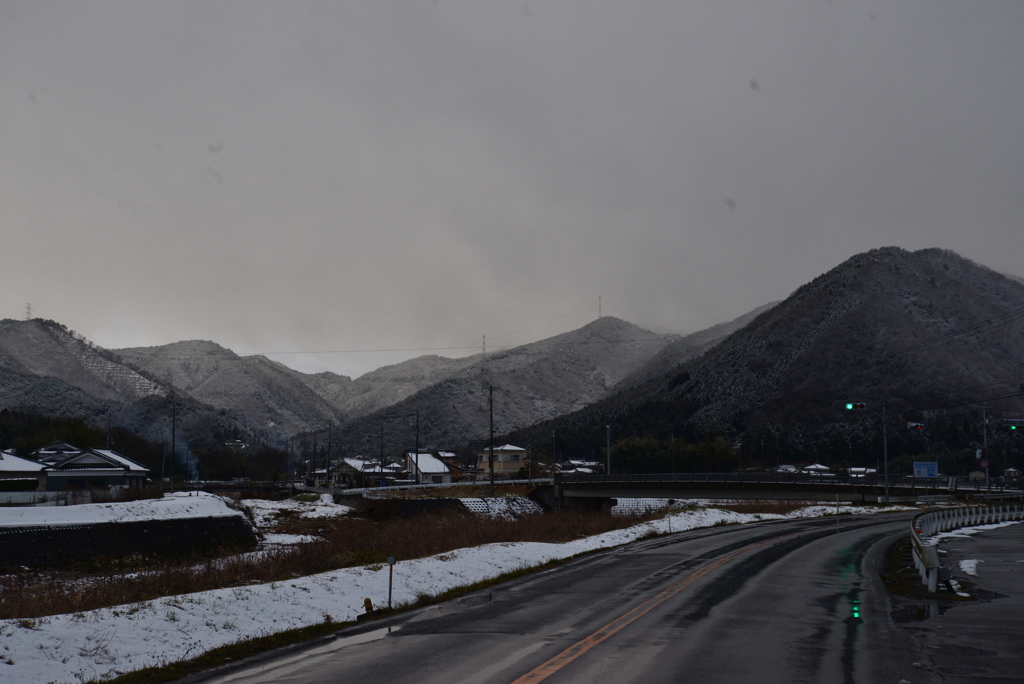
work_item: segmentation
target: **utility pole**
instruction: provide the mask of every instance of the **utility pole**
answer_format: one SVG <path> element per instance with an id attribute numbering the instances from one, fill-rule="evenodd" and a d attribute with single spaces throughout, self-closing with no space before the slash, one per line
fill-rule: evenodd
<path id="1" fill-rule="evenodd" d="M 420 450 L 419 443 L 419 413 L 418 409 L 415 413 L 416 423 L 415 450 L 415 455 L 414 459 L 416 471 L 416 481 L 418 485 L 421 481 L 421 475 L 418 464 L 418 458 Z"/>
<path id="2" fill-rule="evenodd" d="M 987 427 L 988 423 L 987 412 L 987 407 L 983 406 L 983 457 L 986 463 L 988 464 L 990 460 L 990 456 L 987 444 Z M 989 466 L 987 464 L 985 469 L 986 481 L 986 492 L 991 493 L 989 470 Z"/>
<path id="3" fill-rule="evenodd" d="M 606 426 L 606 452 L 607 456 L 606 475 L 611 475 L 611 459 L 610 436 L 610 424 Z"/>
<path id="4" fill-rule="evenodd" d="M 490 442 L 489 470 L 490 472 L 490 492 L 492 498 L 495 494 L 494 469 L 494 435 L 493 412 L 493 393 L 494 387 L 488 383 L 489 398 Z"/>
<path id="5" fill-rule="evenodd" d="M 317 453 L 318 449 L 317 440 L 317 432 L 314 428 L 313 435 L 313 485 L 315 489 L 317 486 L 317 473 L 316 469 L 317 463 Z"/>
<path id="6" fill-rule="evenodd" d="M 171 485 L 171 491 L 174 492 L 174 470 L 176 450 L 176 411 L 177 401 L 172 399 L 172 429 L 171 452 L 171 465 L 170 469 Z"/>
<path id="7" fill-rule="evenodd" d="M 890 502 L 889 483 L 888 461 L 887 450 L 887 440 L 886 417 L 886 399 L 883 399 L 882 419 L 883 435 L 883 448 L 884 470 L 885 494 L 885 502 L 887 506 Z"/>
<path id="8" fill-rule="evenodd" d="M 328 436 L 327 456 L 326 458 L 327 464 L 326 477 L 329 490 L 331 486 L 331 463 L 332 441 L 332 423 L 328 422 Z"/>

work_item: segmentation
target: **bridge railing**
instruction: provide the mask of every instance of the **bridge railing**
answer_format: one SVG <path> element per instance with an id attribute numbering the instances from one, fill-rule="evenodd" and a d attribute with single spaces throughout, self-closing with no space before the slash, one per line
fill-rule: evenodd
<path id="1" fill-rule="evenodd" d="M 745 483 L 760 484 L 803 483 L 822 485 L 838 484 L 847 485 L 867 485 L 872 486 L 884 484 L 884 477 L 874 475 L 856 476 L 828 474 L 814 475 L 808 474 L 762 473 L 656 473 L 654 474 L 620 474 L 606 475 L 566 474 L 557 476 L 556 482 L 564 484 L 610 484 L 633 483 Z M 890 486 L 911 486 L 912 478 L 901 478 L 889 477 Z M 919 479 L 917 484 L 923 484 Z"/>
<path id="2" fill-rule="evenodd" d="M 915 566 L 929 592 L 936 592 L 939 580 L 949 580 L 948 568 L 941 567 L 936 541 L 927 539 L 941 532 L 964 527 L 1008 521 L 1024 520 L 1024 504 L 1004 504 L 1003 505 L 965 506 L 921 513 L 914 517 L 911 524 L 911 540 Z"/>
<path id="3" fill-rule="evenodd" d="M 861 485 L 873 487 L 885 486 L 885 476 L 880 474 L 851 475 L 795 473 L 668 473 L 603 475 L 570 473 L 555 476 L 556 484 L 611 484 L 634 483 L 716 483 L 793 484 L 836 485 Z M 993 483 L 986 489 L 985 483 L 961 478 L 919 478 L 889 475 L 889 487 L 894 488 L 926 489 L 948 491 L 1003 492 L 1020 491 L 1008 489 L 1004 482 Z"/>

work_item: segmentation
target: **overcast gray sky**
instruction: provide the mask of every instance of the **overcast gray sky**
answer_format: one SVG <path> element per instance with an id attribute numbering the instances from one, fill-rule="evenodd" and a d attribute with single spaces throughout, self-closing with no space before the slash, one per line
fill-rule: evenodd
<path id="1" fill-rule="evenodd" d="M 729 319 L 790 292 L 859 251 L 887 245 L 949 248 L 1001 272 L 1024 273 L 1024 2 L 905 0 L 518 2 L 453 1 L 361 2 L 61 2 L 0 0 L 0 317 L 23 318 L 27 302 L 35 315 L 60 321 L 106 347 L 153 345 L 187 339 L 211 339 L 240 353 L 338 351 L 272 357 L 303 370 L 330 370 L 353 375 L 426 352 L 354 351 L 472 347 L 523 343 L 578 327 L 596 317 L 599 295 L 605 312 L 650 327 L 689 332 Z"/>

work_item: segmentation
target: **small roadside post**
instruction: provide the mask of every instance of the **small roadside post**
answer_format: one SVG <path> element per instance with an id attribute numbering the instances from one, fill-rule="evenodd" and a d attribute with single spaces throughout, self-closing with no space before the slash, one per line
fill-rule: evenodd
<path id="1" fill-rule="evenodd" d="M 391 610 L 392 606 L 392 598 L 393 576 L 393 571 L 395 563 L 397 562 L 395 556 L 389 555 L 387 559 L 387 562 L 389 566 L 389 579 L 388 602 L 388 609 Z"/>

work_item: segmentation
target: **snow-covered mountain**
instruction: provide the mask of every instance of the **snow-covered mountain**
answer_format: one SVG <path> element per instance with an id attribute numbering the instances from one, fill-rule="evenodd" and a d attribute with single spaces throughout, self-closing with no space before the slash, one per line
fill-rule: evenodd
<path id="1" fill-rule="evenodd" d="M 338 411 L 300 380 L 301 373 L 261 356 L 241 356 L 210 341 L 186 341 L 154 347 L 118 349 L 115 353 L 124 363 L 162 381 L 195 400 L 214 408 L 235 411 L 271 435 L 285 435 L 320 427 L 325 424 L 339 421 Z"/>
<path id="2" fill-rule="evenodd" d="M 1019 392 L 1024 373 L 1024 285 L 946 250 L 930 249 L 913 252 L 887 247 L 855 256 L 803 286 L 707 352 L 639 385 L 632 386 L 584 410 L 537 429 L 557 430 L 587 454 L 601 446 L 598 441 L 605 424 L 612 424 L 614 436 L 684 436 L 695 440 L 710 432 L 753 443 L 763 440 L 782 449 L 823 449 L 852 450 L 858 441 L 867 450 L 877 435 L 882 401 L 887 402 L 889 418 L 897 425 L 905 413 L 939 417 L 933 409 Z M 968 437 L 929 432 L 927 449 L 943 449 Z M 871 410 L 852 419 L 842 408 L 848 400 L 869 403 Z M 1019 397 L 989 402 L 989 408 L 1022 411 L 1024 404 Z M 942 429 L 964 429 L 950 424 Z"/>
<path id="3" fill-rule="evenodd" d="M 0 322 L 0 369 L 28 377 L 59 379 L 98 399 L 106 400 L 140 399 L 152 396 L 165 396 L 167 389 L 120 363 L 109 352 L 90 343 L 83 337 L 55 322 L 38 319 L 23 322 L 6 319 Z"/>
<path id="4" fill-rule="evenodd" d="M 381 426 L 384 425 L 385 449 L 398 449 L 412 444 L 409 419 L 397 420 L 393 418 L 419 412 L 421 446 L 450 447 L 486 437 L 489 429 L 489 386 L 494 386 L 494 419 L 496 431 L 500 433 L 579 409 L 608 395 L 615 387 L 678 337 L 673 335 L 659 335 L 617 318 L 603 317 L 575 331 L 511 349 L 461 360 L 467 364 L 447 377 L 386 408 L 351 421 L 341 428 L 338 439 L 350 452 L 372 452 L 380 447 Z"/>
<path id="5" fill-rule="evenodd" d="M 425 355 L 396 364 L 385 366 L 360 376 L 355 379 L 329 372 L 313 374 L 299 374 L 299 379 L 336 409 L 345 420 L 351 420 L 394 404 L 429 386 L 442 381 L 474 363 L 475 357 L 454 359 L 433 355 Z"/>

